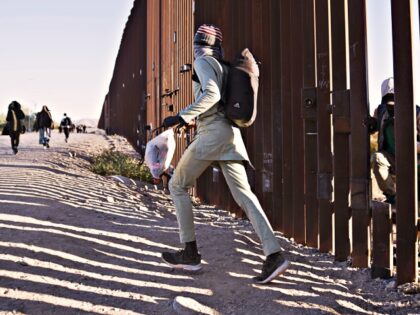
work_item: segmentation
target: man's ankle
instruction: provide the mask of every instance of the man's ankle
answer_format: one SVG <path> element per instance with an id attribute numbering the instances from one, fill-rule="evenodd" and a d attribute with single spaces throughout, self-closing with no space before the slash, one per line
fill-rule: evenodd
<path id="1" fill-rule="evenodd" d="M 185 245 L 185 251 L 186 251 L 188 255 L 193 256 L 198 256 L 198 250 L 196 241 L 192 241 L 190 242 L 186 242 Z"/>

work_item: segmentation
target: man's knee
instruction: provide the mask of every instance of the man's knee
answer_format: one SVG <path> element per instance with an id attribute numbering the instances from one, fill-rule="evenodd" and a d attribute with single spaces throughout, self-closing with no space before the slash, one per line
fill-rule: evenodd
<path id="1" fill-rule="evenodd" d="M 180 178 L 176 176 L 173 176 L 169 181 L 168 185 L 171 195 L 176 194 L 185 193 L 183 192 L 187 191 L 187 187 L 184 187 L 186 186 L 182 184 L 182 180 L 180 180 Z"/>
<path id="2" fill-rule="evenodd" d="M 168 187 L 170 191 L 170 192 L 175 191 L 178 187 L 178 186 L 174 181 L 174 177 L 173 177 L 169 180 L 168 185 Z"/>

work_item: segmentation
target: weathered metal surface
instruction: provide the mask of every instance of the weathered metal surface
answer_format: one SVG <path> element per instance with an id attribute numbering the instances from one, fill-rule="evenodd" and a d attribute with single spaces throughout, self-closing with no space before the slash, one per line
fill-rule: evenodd
<path id="1" fill-rule="evenodd" d="M 102 114 L 103 118 L 102 123 L 105 130 L 110 133 L 115 133 L 123 135 L 140 151 L 146 142 L 146 136 L 144 128 L 146 121 L 144 95 L 146 91 L 146 80 L 145 76 L 146 56 L 146 48 L 143 43 L 146 38 L 146 26 L 145 22 L 146 10 L 146 1 L 136 0 L 125 28 L 117 58 L 113 75 L 109 88 L 109 92 L 105 99 Z"/>
<path id="2" fill-rule="evenodd" d="M 349 221 L 350 217 L 349 198 L 349 175 L 350 170 L 349 157 L 350 110 L 347 90 L 347 74 L 346 55 L 347 51 L 346 38 L 346 26 L 347 20 L 345 14 L 345 0 L 331 1 L 331 37 L 332 69 L 333 104 L 334 150 L 334 229 L 335 249 L 334 247 L 335 258 L 340 261 L 346 260 L 350 254 Z"/>
<path id="3" fill-rule="evenodd" d="M 393 276 L 393 259 L 392 236 L 391 206 L 389 204 L 381 202 L 373 201 L 372 204 L 373 232 L 372 236 L 373 240 L 373 244 L 372 265 L 371 270 L 372 278 L 389 278 Z"/>
<path id="4" fill-rule="evenodd" d="M 353 266 L 358 267 L 368 267 L 370 263 L 370 222 L 369 209 L 371 196 L 370 195 L 370 143 L 369 134 L 367 128 L 363 122 L 369 115 L 369 110 L 367 90 L 367 73 L 366 60 L 367 56 L 366 37 L 366 5 L 365 0 L 348 1 L 349 30 L 350 83 L 351 91 L 350 99 L 351 115 L 351 199 L 353 240 L 352 261 Z"/>
<path id="5" fill-rule="evenodd" d="M 292 151 L 293 162 L 292 166 L 293 174 L 293 209 L 294 213 L 293 220 L 293 235 L 295 240 L 300 243 L 306 243 L 305 214 L 304 159 L 304 128 L 301 110 L 301 91 L 303 84 L 303 18 L 303 5 L 302 1 L 291 1 L 291 35 L 293 39 L 291 43 L 291 57 L 290 62 L 292 67 L 291 78 L 291 95 L 293 140 Z"/>
<path id="6" fill-rule="evenodd" d="M 292 149 L 293 143 L 292 122 L 291 89 L 291 67 L 290 63 L 291 51 L 290 47 L 291 39 L 290 26 L 291 28 L 291 0 L 285 0 L 280 3 L 281 14 L 280 19 L 280 52 L 281 86 L 282 132 L 281 138 L 284 149 L 282 153 L 282 161 L 283 189 L 282 193 L 283 221 L 282 229 L 286 236 L 290 237 L 293 236 L 293 219 L 294 215 L 293 206 L 293 182 L 292 184 L 293 174 L 292 168 L 293 162 Z"/>
<path id="7" fill-rule="evenodd" d="M 276 44 L 271 46 L 271 50 L 270 61 L 272 70 L 271 75 L 271 83 L 270 87 L 271 95 L 272 133 L 272 142 L 273 140 L 272 149 L 272 204 L 273 208 L 272 215 L 272 224 L 274 229 L 281 230 L 283 225 L 283 203 L 282 192 L 284 187 L 282 181 L 283 176 L 282 171 L 282 162 L 283 148 L 281 140 L 282 138 L 282 103 L 281 99 L 282 95 L 282 89 L 281 60 L 279 57 L 281 54 L 281 45 Z M 281 22 L 279 18 L 281 15 L 281 5 L 280 1 L 271 1 L 269 10 L 271 15 L 269 19 L 271 23 L 271 29 L 276 31 L 269 32 L 271 37 L 269 42 L 276 43 L 281 41 Z"/>
<path id="8" fill-rule="evenodd" d="M 329 0 L 317 0 L 315 3 L 316 17 L 315 21 L 316 29 L 316 51 L 317 73 L 317 121 L 318 143 L 317 151 L 318 159 L 318 183 L 317 190 L 319 206 L 319 249 L 324 252 L 328 252 L 333 250 L 332 242 L 333 238 L 332 231 L 332 196 L 333 192 L 332 187 L 332 141 L 331 124 L 332 124 L 329 104 L 331 104 L 330 95 L 331 84 L 330 81 L 330 57 L 329 32 Z"/>
<path id="9" fill-rule="evenodd" d="M 212 23 L 218 25 L 223 31 L 223 44 L 226 60 L 233 60 L 235 55 L 247 46 L 261 63 L 261 72 L 258 102 L 258 113 L 256 123 L 242 132 L 252 162 L 256 170 L 249 169 L 248 173 L 251 186 L 258 197 L 270 221 L 279 227 L 281 220 L 281 207 L 274 202 L 273 188 L 279 184 L 274 183 L 273 138 L 273 112 L 279 108 L 274 108 L 272 99 L 273 91 L 272 86 L 274 82 L 272 77 L 278 70 L 278 61 L 274 68 L 272 64 L 273 60 L 272 47 L 274 47 L 279 51 L 278 41 L 272 41 L 270 36 L 278 35 L 278 30 L 272 32 L 271 27 L 279 27 L 278 22 L 273 15 L 270 7 L 271 3 L 278 8 L 279 4 L 270 1 L 195 1 L 195 28 L 204 23 Z M 220 197 L 207 196 L 209 200 L 216 199 L 220 202 L 220 206 L 225 206 L 232 203 L 232 199 L 224 186 L 224 180 L 220 179 L 223 190 Z M 205 185 L 206 181 L 200 177 L 198 186 Z M 277 157 L 282 153 L 277 147 Z M 279 87 L 275 96 L 279 98 Z M 207 173 L 201 177 L 212 176 Z M 277 141 L 276 146 L 282 148 Z M 277 176 L 277 181 L 281 180 Z"/>
<path id="10" fill-rule="evenodd" d="M 412 21 L 412 2 L 407 0 L 403 1 L 391 0 L 392 19 L 395 92 L 395 107 L 396 167 L 397 177 L 396 181 L 398 197 L 396 203 L 397 209 L 397 280 L 399 284 L 418 280 L 418 259 L 417 254 L 418 242 L 416 225 L 418 208 L 417 189 L 416 122 L 413 82 L 413 66 Z"/>
<path id="11" fill-rule="evenodd" d="M 302 106 L 302 113 L 304 117 L 304 139 L 305 161 L 305 203 L 306 237 L 306 244 L 318 248 L 319 224 L 319 218 L 317 194 L 317 122 L 316 81 L 315 66 L 314 8 L 314 0 L 303 0 L 303 32 L 302 36 L 303 40 L 303 85 L 301 101 Z"/>

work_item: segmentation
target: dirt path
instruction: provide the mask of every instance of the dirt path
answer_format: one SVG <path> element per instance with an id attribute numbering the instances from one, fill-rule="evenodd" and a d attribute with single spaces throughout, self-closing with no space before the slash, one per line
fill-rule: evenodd
<path id="1" fill-rule="evenodd" d="M 17 157 L 11 154 L 8 137 L 0 137 L 0 314 L 195 314 L 183 308 L 183 304 L 207 314 L 420 314 L 420 296 L 404 296 L 392 287 L 392 281 L 371 280 L 369 270 L 358 270 L 348 267 L 346 263 L 335 263 L 332 256 L 299 246 L 279 235 L 279 241 L 292 265 L 285 275 L 267 286 L 253 285 L 251 279 L 260 269 L 263 256 L 248 221 L 232 219 L 225 211 L 202 205 L 196 209 L 198 242 L 205 262 L 204 270 L 196 274 L 173 271 L 160 261 L 160 252 L 167 249 L 175 249 L 178 245 L 177 225 L 172 204 L 165 194 L 139 183 L 136 187 L 129 187 L 87 171 L 88 157 L 110 147 L 127 152 L 134 152 L 124 139 L 117 137 L 106 137 L 100 134 L 72 134 L 68 144 L 64 143 L 63 135 L 53 134 L 50 150 L 44 150 L 37 143 L 36 134 L 27 134 L 22 137 L 21 149 Z"/>

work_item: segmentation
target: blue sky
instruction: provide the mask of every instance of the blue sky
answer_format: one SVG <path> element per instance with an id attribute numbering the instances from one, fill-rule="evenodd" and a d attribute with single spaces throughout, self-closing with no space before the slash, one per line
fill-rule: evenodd
<path id="1" fill-rule="evenodd" d="M 65 111 L 73 118 L 98 118 L 104 98 L 107 92 L 124 27 L 133 4 L 133 0 L 0 0 L 0 112 L 4 113 L 11 100 L 16 99 L 25 106 L 38 111 L 44 103 L 49 106 L 55 119 L 59 119 Z"/>
<path id="2" fill-rule="evenodd" d="M 392 33 L 390 0 L 367 0 L 367 9 L 368 23 L 367 27 L 368 33 L 368 60 L 369 82 L 369 97 L 371 112 L 380 103 L 381 99 L 380 87 L 383 80 L 389 77 L 393 76 L 392 51 Z M 416 51 L 416 56 L 415 61 L 420 61 L 420 52 L 419 45 L 420 39 L 419 35 L 418 12 L 418 0 L 411 0 L 413 4 L 413 12 L 415 26 L 415 31 L 413 43 Z M 415 85 L 415 102 L 420 105 L 420 71 L 419 64 L 416 64 L 415 73 L 418 79 Z"/>
<path id="3" fill-rule="evenodd" d="M 73 118 L 99 118 L 104 97 L 107 92 L 124 27 L 134 0 L 0 0 L 0 112 L 5 112 L 8 105 L 13 99 L 20 101 L 24 106 L 37 111 L 45 104 L 49 106 L 55 119 L 59 119 L 65 111 Z M 390 0 L 367 0 L 368 17 L 369 75 L 369 92 L 371 109 L 380 102 L 380 85 L 383 80 L 392 75 L 392 54 Z M 414 12 L 417 18 L 417 0 L 412 0 L 416 5 Z M 419 34 L 415 35 L 417 47 L 419 43 Z M 418 94 L 416 103 L 420 103 Z M 417 51 L 418 61 L 420 56 Z M 417 67 L 417 75 L 420 75 Z"/>

